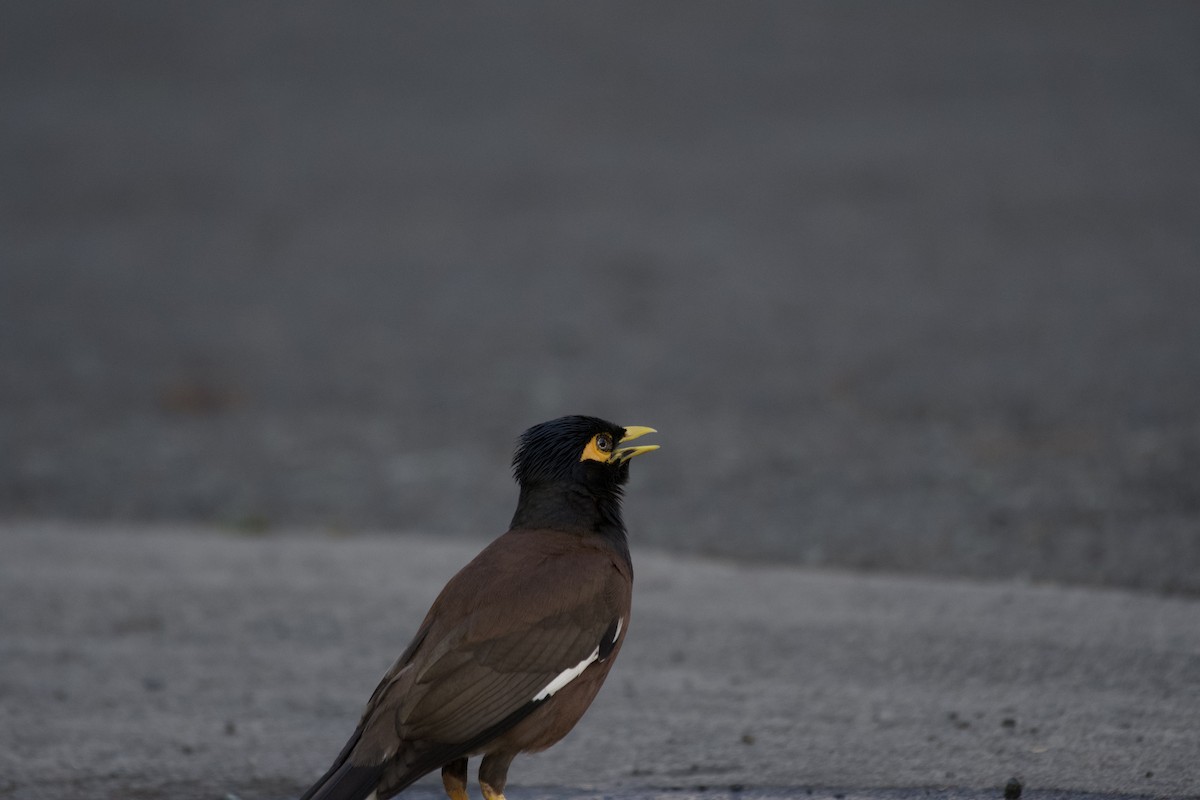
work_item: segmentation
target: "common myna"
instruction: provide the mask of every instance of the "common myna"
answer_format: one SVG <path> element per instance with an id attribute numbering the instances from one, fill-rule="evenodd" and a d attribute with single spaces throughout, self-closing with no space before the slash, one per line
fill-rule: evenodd
<path id="1" fill-rule="evenodd" d="M 355 730 L 327 773 L 303 795 L 302 800 L 385 800 L 439 767 L 449 800 L 467 800 L 467 758 L 482 754 L 478 777 L 485 800 L 502 800 L 509 766 L 518 753 L 547 749 L 570 731 L 594 699 L 620 649 L 630 621 L 632 568 L 621 510 L 622 485 L 628 481 L 629 460 L 658 446 L 621 446 L 655 430 L 645 427 L 622 427 L 595 417 L 568 416 L 534 426 L 522 434 L 511 465 L 521 491 L 511 526 L 451 579 L 429 609 L 410 643 L 376 688 Z"/>

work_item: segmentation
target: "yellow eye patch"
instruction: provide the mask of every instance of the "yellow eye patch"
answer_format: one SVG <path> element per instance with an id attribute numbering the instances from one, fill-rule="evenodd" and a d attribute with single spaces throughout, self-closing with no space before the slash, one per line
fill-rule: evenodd
<path id="1" fill-rule="evenodd" d="M 601 462 L 607 462 L 611 457 L 614 444 L 612 435 L 607 433 L 601 433 L 593 436 L 581 454 L 580 461 L 589 460 L 593 460 Z"/>

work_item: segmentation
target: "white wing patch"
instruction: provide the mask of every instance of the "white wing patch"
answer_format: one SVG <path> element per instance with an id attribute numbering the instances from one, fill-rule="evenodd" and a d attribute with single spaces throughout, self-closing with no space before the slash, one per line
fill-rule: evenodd
<path id="1" fill-rule="evenodd" d="M 588 657 L 574 666 L 565 670 L 557 676 L 533 698 L 534 702 L 542 701 L 553 695 L 577 677 L 591 664 L 599 660 L 600 647 L 597 647 Z M 623 617 L 618 619 L 612 642 L 615 644 L 619 638 L 623 624 Z"/>
<path id="2" fill-rule="evenodd" d="M 557 676 L 533 698 L 534 702 L 542 701 L 553 695 L 581 674 L 589 665 L 598 660 L 599 656 L 599 646 L 588 657 L 574 666 L 565 670 Z"/>

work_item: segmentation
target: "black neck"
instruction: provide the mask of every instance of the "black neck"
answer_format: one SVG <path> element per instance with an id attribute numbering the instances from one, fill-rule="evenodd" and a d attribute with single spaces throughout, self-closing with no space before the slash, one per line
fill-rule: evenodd
<path id="1" fill-rule="evenodd" d="M 621 513 L 621 497 L 618 489 L 594 492 L 575 483 L 550 483 L 522 486 L 516 511 L 511 524 L 511 529 L 554 529 L 583 534 L 597 534 L 609 540 L 628 556 L 626 532 Z"/>

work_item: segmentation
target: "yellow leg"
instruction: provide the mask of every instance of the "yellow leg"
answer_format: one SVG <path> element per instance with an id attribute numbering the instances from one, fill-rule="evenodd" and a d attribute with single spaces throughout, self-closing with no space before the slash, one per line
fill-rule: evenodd
<path id="1" fill-rule="evenodd" d="M 506 799 L 503 793 L 492 788 L 492 786 L 485 782 L 481 782 L 480 785 L 485 800 L 506 800 Z"/>
<path id="2" fill-rule="evenodd" d="M 444 788 L 449 800 L 469 800 L 467 785 L 467 767 L 468 763 L 466 757 L 443 766 L 441 774 Z"/>
<path id="3" fill-rule="evenodd" d="M 516 753 L 499 752 L 486 754 L 480 764 L 478 777 L 484 800 L 505 800 L 503 791 L 507 782 L 507 771 Z"/>

